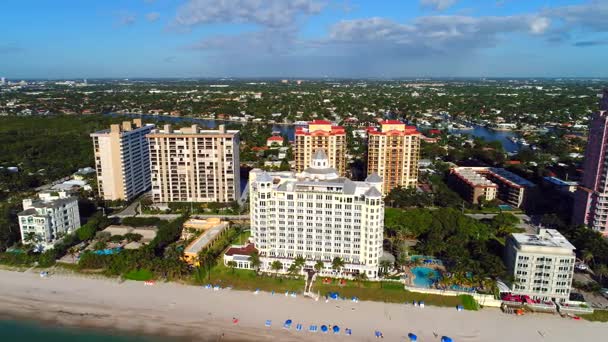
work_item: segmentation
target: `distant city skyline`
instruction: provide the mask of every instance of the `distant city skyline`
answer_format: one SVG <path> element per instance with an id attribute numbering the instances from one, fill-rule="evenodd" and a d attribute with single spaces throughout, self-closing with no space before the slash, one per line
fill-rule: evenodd
<path id="1" fill-rule="evenodd" d="M 5 0 L 3 4 L 3 20 L 0 32 L 0 75 L 6 79 L 143 78 L 223 77 L 260 78 L 268 77 L 305 78 L 334 77 L 338 78 L 477 77 L 608 77 L 608 64 L 604 62 L 608 49 L 608 0 L 498 0 L 494 1 L 452 0 L 371 1 L 367 0 L 180 0 L 137 0 L 93 2 L 62 0 L 43 2 L 28 0 Z"/>

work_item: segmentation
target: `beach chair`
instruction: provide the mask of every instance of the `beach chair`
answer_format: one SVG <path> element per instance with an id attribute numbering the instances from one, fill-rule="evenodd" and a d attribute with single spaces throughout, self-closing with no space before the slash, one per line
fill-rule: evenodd
<path id="1" fill-rule="evenodd" d="M 309 330 L 309 332 L 316 333 L 318 331 L 318 327 L 315 325 L 310 325 Z"/>
<path id="2" fill-rule="evenodd" d="M 349 336 L 352 335 L 352 330 L 350 328 L 346 328 L 345 330 L 345 334 Z"/>
<path id="3" fill-rule="evenodd" d="M 265 323 L 266 328 L 267 327 L 271 327 L 271 320 L 266 320 Z"/>
<path id="4" fill-rule="evenodd" d="M 297 324 L 296 327 L 296 331 L 298 331 L 298 332 L 302 331 L 303 328 L 302 324 Z"/>

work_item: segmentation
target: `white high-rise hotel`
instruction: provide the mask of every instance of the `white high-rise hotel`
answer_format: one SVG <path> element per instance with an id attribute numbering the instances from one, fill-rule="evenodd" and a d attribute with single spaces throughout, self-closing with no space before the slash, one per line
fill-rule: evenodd
<path id="1" fill-rule="evenodd" d="M 382 179 L 374 173 L 363 182 L 356 182 L 339 176 L 336 169 L 329 167 L 329 159 L 323 150 L 319 148 L 312 159 L 311 165 L 301 173 L 287 172 L 267 172 L 257 169 L 251 171 L 250 176 L 251 231 L 254 243 L 260 254 L 262 263 L 261 269 L 269 270 L 272 262 L 279 259 L 286 271 L 297 256 L 302 256 L 307 260 L 304 269 L 312 269 L 317 260 L 324 261 L 325 267 L 322 273 L 331 274 L 332 261 L 337 257 L 341 258 L 345 264 L 341 273 L 354 275 L 358 273 L 365 273 L 370 279 L 378 276 L 379 260 L 382 254 L 384 207 L 382 196 Z"/>

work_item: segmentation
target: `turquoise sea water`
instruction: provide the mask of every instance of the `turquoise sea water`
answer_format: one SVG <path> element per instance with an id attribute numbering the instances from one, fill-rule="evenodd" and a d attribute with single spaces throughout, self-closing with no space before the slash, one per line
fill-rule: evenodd
<path id="1" fill-rule="evenodd" d="M 168 340 L 149 337 L 145 337 L 118 335 L 106 335 L 100 332 L 70 328 L 56 327 L 28 322 L 5 320 L 0 320 L 0 341 L 37 342 L 43 341 L 46 342 L 124 342 L 168 342 Z"/>

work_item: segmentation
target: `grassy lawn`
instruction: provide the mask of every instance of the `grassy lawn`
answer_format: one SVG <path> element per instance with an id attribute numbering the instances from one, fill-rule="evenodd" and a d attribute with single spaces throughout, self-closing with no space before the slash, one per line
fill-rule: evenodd
<path id="1" fill-rule="evenodd" d="M 465 310 L 468 310 L 475 311 L 479 310 L 479 305 L 471 295 L 461 295 L 457 297 L 459 297 Z"/>
<path id="2" fill-rule="evenodd" d="M 424 301 L 425 304 L 430 305 L 449 307 L 455 307 L 458 305 L 463 305 L 462 299 L 458 297 L 441 296 L 437 295 L 417 293 L 404 290 L 403 284 L 394 282 L 365 282 L 347 281 L 345 285 L 341 286 L 336 284 L 322 284 L 322 279 L 318 278 L 313 286 L 313 292 L 319 292 L 323 297 L 330 292 L 337 292 L 343 297 L 350 298 L 354 296 L 362 300 L 396 303 L 402 303 L 416 301 Z"/>
<path id="3" fill-rule="evenodd" d="M 304 278 L 292 279 L 262 275 L 257 275 L 255 271 L 249 270 L 231 269 L 225 266 L 218 260 L 218 264 L 212 268 L 210 275 L 204 275 L 204 279 L 198 283 L 218 285 L 225 287 L 231 285 L 234 289 L 247 290 L 252 290 L 259 289 L 263 291 L 271 291 L 280 292 L 291 291 L 302 292 L 304 288 Z"/>
<path id="4" fill-rule="evenodd" d="M 145 281 L 153 279 L 154 276 L 152 272 L 146 269 L 140 269 L 138 270 L 133 270 L 125 274 L 124 277 L 126 279 L 140 281 Z"/>
<path id="5" fill-rule="evenodd" d="M 599 322 L 608 322 L 608 310 L 595 310 L 593 314 L 581 315 L 579 316 L 586 320 L 590 321 Z"/>

